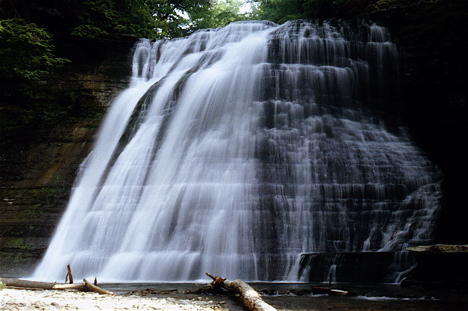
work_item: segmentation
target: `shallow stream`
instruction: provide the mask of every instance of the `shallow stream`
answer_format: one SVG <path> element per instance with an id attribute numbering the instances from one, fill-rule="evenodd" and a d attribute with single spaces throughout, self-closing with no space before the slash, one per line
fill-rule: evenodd
<path id="1" fill-rule="evenodd" d="M 277 309 L 286 311 L 311 310 L 319 311 L 324 310 L 354 310 L 393 311 L 397 310 L 432 311 L 468 311 L 468 291 L 464 289 L 443 289 L 402 288 L 398 285 L 385 285 L 375 284 L 371 285 L 351 284 L 332 284 L 331 288 L 344 290 L 354 293 L 350 296 L 339 296 L 317 295 L 310 293 L 313 285 L 306 283 L 250 283 L 257 291 L 261 292 L 265 301 Z M 223 303 L 226 310 L 239 311 L 244 310 L 240 302 L 235 299 L 222 295 L 210 295 L 197 293 L 197 290 L 205 287 L 206 283 L 123 283 L 121 284 L 100 284 L 101 287 L 122 295 L 132 293 L 136 294 L 185 299 L 191 299 L 210 300 Z M 313 284 L 326 288 L 329 284 Z"/>

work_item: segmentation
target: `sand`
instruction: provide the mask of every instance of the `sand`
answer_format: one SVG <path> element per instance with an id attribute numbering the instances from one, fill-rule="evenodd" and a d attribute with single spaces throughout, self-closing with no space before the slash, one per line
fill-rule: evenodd
<path id="1" fill-rule="evenodd" d="M 195 297 L 188 299 L 182 299 L 167 297 L 144 297 L 137 295 L 115 295 L 111 296 L 88 292 L 47 290 L 33 290 L 11 289 L 5 289 L 0 291 L 0 310 L 226 310 L 223 306 L 223 302 L 217 302 L 209 300 L 204 297 Z"/>

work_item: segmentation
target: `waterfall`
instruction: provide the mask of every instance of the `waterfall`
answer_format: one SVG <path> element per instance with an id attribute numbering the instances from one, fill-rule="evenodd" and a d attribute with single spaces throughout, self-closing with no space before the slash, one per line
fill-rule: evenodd
<path id="1" fill-rule="evenodd" d="M 134 51 L 131 83 L 113 103 L 103 123 L 93 150 L 82 165 L 68 205 L 42 261 L 36 269 L 34 278 L 59 280 L 63 278 L 66 265 L 70 264 L 76 276 L 97 277 L 101 280 L 154 281 L 190 281 L 202 279 L 205 272 L 229 278 L 266 281 L 276 280 L 297 281 L 300 277 L 299 260 L 302 253 L 336 253 L 393 252 L 396 259 L 408 245 L 430 243 L 434 219 L 439 208 L 440 176 L 438 171 L 411 142 L 403 129 L 388 126 L 378 112 L 384 110 L 395 91 L 398 75 L 397 51 L 385 28 L 366 22 L 353 27 L 345 23 L 294 21 L 280 26 L 270 22 L 235 22 L 224 28 L 199 31 L 186 38 L 158 41 L 140 40 Z M 399 274 L 398 259 L 390 274 Z"/>

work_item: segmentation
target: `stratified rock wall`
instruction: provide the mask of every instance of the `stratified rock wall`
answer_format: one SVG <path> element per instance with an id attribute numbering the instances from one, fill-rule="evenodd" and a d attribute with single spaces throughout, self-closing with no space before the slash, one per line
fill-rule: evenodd
<path id="1" fill-rule="evenodd" d="M 414 257 L 417 264 L 416 268 L 406 280 L 402 282 L 402 286 L 410 287 L 415 286 L 420 286 L 428 288 L 466 288 L 468 284 L 468 268 L 466 264 L 468 257 L 468 245 L 458 245 L 436 244 L 438 245 L 418 246 L 407 248 Z"/>
<path id="2" fill-rule="evenodd" d="M 62 52 L 73 61 L 66 73 L 57 78 L 56 87 L 62 90 L 75 90 L 81 101 L 86 102 L 88 106 L 94 106 L 93 113 L 87 117 L 70 118 L 59 124 L 53 129 L 48 131 L 40 130 L 39 138 L 28 142 L 20 141 L 9 146 L 5 153 L 0 155 L 0 276 L 24 276 L 32 271 L 45 250 L 67 203 L 79 166 L 89 152 L 101 120 L 100 116 L 106 109 L 118 91 L 127 86 L 129 74 L 131 49 L 136 39 L 129 37 L 100 40 L 70 42 Z"/>

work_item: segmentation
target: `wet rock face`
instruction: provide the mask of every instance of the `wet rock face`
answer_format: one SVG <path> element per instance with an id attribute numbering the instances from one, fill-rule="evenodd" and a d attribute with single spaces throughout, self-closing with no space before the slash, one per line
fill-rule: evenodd
<path id="1" fill-rule="evenodd" d="M 437 245 L 418 246 L 407 248 L 414 256 L 417 264 L 416 268 L 408 278 L 402 285 L 409 287 L 413 286 L 434 287 L 465 287 L 468 283 L 468 269 L 466 265 L 468 258 L 468 245 L 458 245 L 436 244 Z"/>
<path id="2" fill-rule="evenodd" d="M 468 254 L 468 245 L 455 245 L 441 244 L 437 244 L 435 245 L 416 246 L 407 248 L 408 251 L 413 252 L 415 255 L 422 254 L 447 253 L 457 253 L 461 254 L 463 253 Z"/>
<path id="3" fill-rule="evenodd" d="M 115 95 L 127 85 L 130 67 L 128 62 L 134 38 L 122 38 L 112 40 L 80 42 L 70 43 L 67 47 L 68 51 L 64 51 L 73 63 L 64 77 L 57 82 L 57 88 L 65 90 L 72 88 L 89 104 L 97 107 L 92 116 L 65 120 L 49 131 L 40 134 L 38 139 L 29 142 L 19 141 L 11 144 L 5 152 L 0 155 L 0 275 L 5 277 L 26 275 L 32 271 L 45 250 L 67 203 L 79 166 L 90 150 L 101 119 L 95 112 L 99 110 L 103 113 Z"/>
<path id="4" fill-rule="evenodd" d="M 92 140 L 96 128 L 86 128 L 81 124 L 70 123 L 54 130 L 47 136 L 22 149 L 16 147 L 14 156 L 9 159 L 8 175 L 2 178 L 0 192 L 1 197 L 0 208 L 0 267 L 2 275 L 29 272 L 31 265 L 39 258 L 46 247 L 67 201 L 77 168 L 89 150 Z"/>

